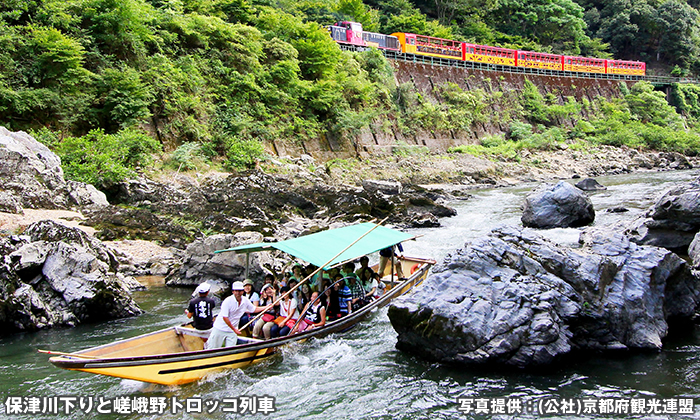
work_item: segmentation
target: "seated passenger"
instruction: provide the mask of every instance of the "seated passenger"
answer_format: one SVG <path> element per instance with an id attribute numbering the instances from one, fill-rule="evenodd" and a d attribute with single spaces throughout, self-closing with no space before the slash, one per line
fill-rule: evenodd
<path id="1" fill-rule="evenodd" d="M 352 294 L 350 290 L 343 280 L 337 284 L 337 288 L 339 307 L 339 315 L 340 317 L 348 315 L 351 311 L 350 303 L 352 299 Z M 341 276 L 340 274 L 337 276 Z"/>
<path id="2" fill-rule="evenodd" d="M 245 279 L 243 283 L 244 285 L 244 292 L 243 296 L 247 297 L 250 300 L 254 307 L 258 307 L 259 305 L 260 297 L 253 287 L 254 285 L 253 281 L 249 279 Z M 250 313 L 244 313 L 240 320 L 239 328 L 247 324 L 255 316 Z"/>
<path id="3" fill-rule="evenodd" d="M 302 332 L 317 328 L 323 327 L 326 322 L 326 308 L 318 297 L 318 292 L 313 292 L 311 296 L 311 301 L 307 303 L 304 309 L 306 313 L 303 320 L 298 324 L 296 329 L 298 332 Z"/>
<path id="4" fill-rule="evenodd" d="M 297 298 L 298 308 L 300 312 L 303 310 L 307 303 L 311 302 L 311 295 L 312 293 L 308 284 L 304 283 L 298 288 L 297 292 Z"/>
<path id="5" fill-rule="evenodd" d="M 305 277 L 302 266 L 299 264 L 295 264 L 292 270 L 292 275 L 290 279 L 291 280 L 296 280 L 297 283 L 301 282 Z"/>
<path id="6" fill-rule="evenodd" d="M 288 288 L 293 291 L 291 293 L 291 298 L 295 299 L 298 303 L 298 298 L 299 292 L 298 287 L 296 290 L 295 288 L 299 282 L 294 279 L 295 278 L 290 278 L 288 285 Z"/>
<path id="7" fill-rule="evenodd" d="M 361 284 L 365 292 L 364 299 L 366 303 L 374 299 L 377 287 L 377 282 L 374 277 L 377 274 L 369 270 L 366 270 L 361 273 Z"/>
<path id="8" fill-rule="evenodd" d="M 368 268 L 358 270 L 359 283 L 364 289 L 367 294 L 371 291 L 372 287 L 372 276 L 374 272 L 371 268 L 367 267 Z M 372 296 L 368 294 L 367 297 Z"/>
<path id="9" fill-rule="evenodd" d="M 365 305 L 365 295 L 366 293 L 364 289 L 359 283 L 355 277 L 349 276 L 349 287 L 351 295 L 351 299 L 349 307 L 349 314 L 359 309 Z"/>
<path id="10" fill-rule="evenodd" d="M 261 331 L 265 339 L 269 339 L 272 338 L 271 330 L 273 326 L 275 326 L 274 320 L 277 318 L 279 310 L 279 302 L 278 304 L 266 311 L 264 313 L 256 322 L 252 334 L 253 338 L 261 338 Z M 276 294 L 275 288 L 270 284 L 265 284 L 261 291 L 260 306 L 267 306 L 274 303 Z"/>
<path id="11" fill-rule="evenodd" d="M 325 299 L 325 305 L 327 309 L 327 316 L 329 320 L 335 320 L 341 316 L 340 310 L 339 295 L 338 291 L 340 285 L 336 284 L 332 287 L 328 288 L 328 286 L 324 286 L 325 296 L 321 299 Z M 340 278 L 340 275 L 337 276 Z"/>
<path id="12" fill-rule="evenodd" d="M 280 290 L 284 297 L 280 305 L 280 317 L 276 320 L 277 334 L 279 336 L 284 336 L 288 335 L 291 329 L 295 324 L 298 317 L 297 303 L 295 299 L 293 299 L 289 293 L 290 288 L 285 286 Z M 276 336 L 274 331 L 272 329 L 271 332 L 272 336 Z"/>
<path id="13" fill-rule="evenodd" d="M 373 299 L 377 299 L 380 297 L 385 293 L 386 289 L 386 285 L 381 279 L 378 273 L 373 273 L 372 277 L 373 283 L 377 285 L 374 289 Z"/>
<path id="14" fill-rule="evenodd" d="M 347 262 L 342 266 L 341 273 L 344 277 L 354 277 L 355 279 L 359 279 L 357 275 L 355 274 L 354 269 L 354 263 L 350 262 Z"/>
<path id="15" fill-rule="evenodd" d="M 360 267 L 356 272 L 357 276 L 361 278 L 361 272 L 368 269 L 371 270 L 369 266 L 369 257 L 367 256 L 362 256 L 359 261 L 360 261 Z"/>

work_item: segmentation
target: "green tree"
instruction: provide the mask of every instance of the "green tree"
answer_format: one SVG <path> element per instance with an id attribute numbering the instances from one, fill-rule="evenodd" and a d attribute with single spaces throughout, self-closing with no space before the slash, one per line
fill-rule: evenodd
<path id="1" fill-rule="evenodd" d="M 651 123 L 661 126 L 672 125 L 675 127 L 682 127 L 682 122 L 679 116 L 673 107 L 669 105 L 663 92 L 655 91 L 653 85 L 648 82 L 641 81 L 636 83 L 630 90 L 629 94 L 625 95 L 625 99 L 632 113 L 643 123 Z"/>
<path id="2" fill-rule="evenodd" d="M 102 126 L 115 133 L 119 128 L 127 128 L 145 120 L 151 115 L 150 108 L 153 98 L 148 87 L 141 79 L 141 73 L 129 67 L 124 66 L 115 69 L 107 68 L 100 76 L 97 86 L 99 102 L 101 107 L 96 111 Z"/>
<path id="3" fill-rule="evenodd" d="M 359 22 L 363 25 L 363 30 L 373 32 L 379 32 L 379 15 L 378 10 L 369 8 L 360 0 L 339 0 L 337 10 L 338 14 L 349 16 L 353 20 Z"/>
<path id="4" fill-rule="evenodd" d="M 87 0 L 83 3 L 77 3 L 83 18 L 82 26 L 89 32 L 100 50 L 106 55 L 112 55 L 119 60 L 144 58 L 159 40 L 155 36 L 153 24 L 156 17 L 155 9 L 143 0 Z"/>
<path id="5" fill-rule="evenodd" d="M 683 1 L 677 0 L 670 0 L 662 4 L 658 9 L 657 19 L 658 37 L 657 61 L 662 54 L 673 63 L 678 63 L 687 68 L 698 61 L 700 34 L 700 13 Z"/>
<path id="6" fill-rule="evenodd" d="M 584 30 L 586 25 L 583 19 L 583 8 L 571 0 L 500 0 L 498 8 L 489 17 L 488 22 L 498 30 L 511 35 L 518 35 L 531 38 L 540 44 L 552 45 L 555 51 L 568 51 L 577 54 L 580 50 L 579 44 L 587 37 Z"/>

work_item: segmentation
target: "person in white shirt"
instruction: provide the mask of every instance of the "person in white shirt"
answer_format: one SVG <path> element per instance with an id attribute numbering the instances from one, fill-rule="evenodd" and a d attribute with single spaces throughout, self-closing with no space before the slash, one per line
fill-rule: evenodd
<path id="1" fill-rule="evenodd" d="M 265 307 L 257 307 L 252 304 L 249 299 L 243 296 L 244 290 L 243 282 L 237 281 L 232 284 L 231 290 L 233 294 L 224 300 L 221 307 L 221 311 L 215 320 L 211 334 L 207 343 L 207 348 L 211 349 L 214 348 L 234 346 L 236 344 L 241 331 L 237 328 L 241 317 L 245 312 L 254 313 L 261 312 L 271 308 Z"/>

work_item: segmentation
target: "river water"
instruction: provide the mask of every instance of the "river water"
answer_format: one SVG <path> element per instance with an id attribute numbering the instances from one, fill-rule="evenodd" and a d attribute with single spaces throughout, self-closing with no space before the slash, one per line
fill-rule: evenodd
<path id="1" fill-rule="evenodd" d="M 263 418 L 286 419 L 375 419 L 541 418 L 538 409 L 549 410 L 547 418 L 629 418 L 632 403 L 640 414 L 640 400 L 651 414 L 633 416 L 637 418 L 700 418 L 700 407 L 691 414 L 664 414 L 680 410 L 672 404 L 690 401 L 700 405 L 700 329 L 691 329 L 666 340 L 663 351 L 612 357 L 593 354 L 569 365 L 538 372 L 488 371 L 444 366 L 424 361 L 395 349 L 396 337 L 384 309 L 347 334 L 288 346 L 280 354 L 250 368 L 222 373 L 194 384 L 172 388 L 54 368 L 37 349 L 73 351 L 125 338 L 186 321 L 182 313 L 191 292 L 154 285 L 134 296 L 146 313 L 136 318 L 0 338 L 0 418 L 93 418 L 100 408 L 99 418 L 136 419 Z M 423 237 L 405 245 L 406 254 L 442 259 L 446 254 L 483 235 L 499 224 L 519 224 L 521 199 L 535 184 L 509 188 L 474 191 L 471 199 L 449 203 L 458 210 L 458 216 L 442 220 L 442 228 L 414 230 Z M 591 195 L 596 211 L 596 225 L 639 216 L 667 189 L 697 177 L 697 171 L 632 174 L 597 178 L 608 189 Z M 36 409 L 46 410 L 53 397 L 75 397 L 75 409 L 54 414 L 9 414 L 7 401 L 21 401 L 23 409 L 30 407 L 35 396 L 40 402 Z M 244 410 L 242 404 L 253 401 L 253 397 L 274 397 L 274 412 L 264 415 Z M 576 244 L 578 229 L 556 229 L 541 233 L 563 244 Z M 609 213 L 604 210 L 621 205 L 631 210 L 625 213 Z M 594 414 L 583 414 L 582 405 L 590 411 L 592 402 L 596 404 Z M 459 411 L 468 404 L 480 413 Z M 523 414 L 516 414 L 519 403 Z M 620 406 L 616 413 L 611 404 Z M 232 413 L 235 408 L 244 415 Z M 121 404 L 125 400 L 134 406 Z"/>

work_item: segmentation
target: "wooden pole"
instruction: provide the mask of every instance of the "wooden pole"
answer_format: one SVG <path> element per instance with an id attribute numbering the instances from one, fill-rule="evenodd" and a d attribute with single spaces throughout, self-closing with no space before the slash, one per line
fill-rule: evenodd
<path id="1" fill-rule="evenodd" d="M 100 357 L 94 356 L 84 355 L 73 353 L 69 353 L 54 351 L 50 351 L 46 350 L 38 349 L 39 354 L 40 353 L 52 355 L 64 356 L 81 358 L 92 359 L 100 359 Z"/>
<path id="2" fill-rule="evenodd" d="M 378 227 L 388 219 L 388 217 L 378 223 L 371 229 L 369 230 L 354 241 L 329 260 L 324 264 L 319 267 L 306 277 L 302 280 L 294 287 L 282 295 L 275 301 L 269 306 L 273 306 L 281 301 L 285 297 L 290 294 L 311 278 L 326 266 L 366 236 Z M 247 323 L 239 329 L 242 331 L 258 319 L 263 316 L 265 312 L 263 311 L 256 316 Z"/>

